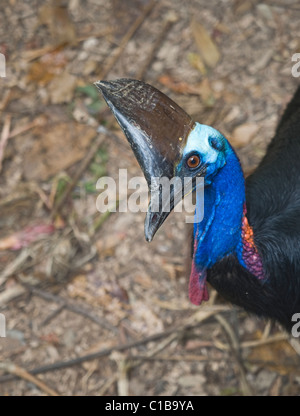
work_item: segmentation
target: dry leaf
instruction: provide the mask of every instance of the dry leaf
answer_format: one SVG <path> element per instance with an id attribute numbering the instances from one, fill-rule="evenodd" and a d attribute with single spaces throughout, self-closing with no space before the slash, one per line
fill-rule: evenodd
<path id="1" fill-rule="evenodd" d="M 202 75 L 206 75 L 207 71 L 204 63 L 199 54 L 193 53 L 189 53 L 188 56 L 188 60 L 191 66 L 199 71 Z"/>
<path id="2" fill-rule="evenodd" d="M 218 48 L 214 42 L 205 28 L 193 18 L 191 24 L 191 29 L 196 43 L 199 50 L 200 54 L 206 65 L 207 65 L 211 68 L 214 68 L 218 62 L 220 58 L 220 54 Z"/>
<path id="3" fill-rule="evenodd" d="M 244 146 L 247 145 L 257 132 L 259 128 L 257 124 L 249 122 L 239 126 L 234 129 L 230 142 L 234 147 L 239 148 Z"/>
<path id="4" fill-rule="evenodd" d="M 235 0 L 235 5 L 234 3 L 233 9 L 234 13 L 238 15 L 244 14 L 252 9 L 259 0 Z"/>
<path id="5" fill-rule="evenodd" d="M 63 51 L 58 49 L 50 53 L 47 53 L 44 55 L 37 61 L 32 62 L 29 68 L 28 73 L 26 79 L 27 82 L 33 82 L 39 85 L 44 86 L 48 84 L 54 77 L 62 72 L 67 63 L 66 57 Z"/>
<path id="6" fill-rule="evenodd" d="M 230 34 L 232 30 L 231 29 L 230 27 L 220 22 L 218 22 L 215 27 L 215 31 L 216 30 L 222 33 L 226 34 Z"/>
<path id="7" fill-rule="evenodd" d="M 75 26 L 71 20 L 68 11 L 67 6 L 65 6 L 61 0 L 52 0 L 52 4 L 47 3 L 41 6 L 38 17 L 39 19 L 39 25 L 45 25 L 48 27 L 50 34 L 53 39 L 57 44 L 66 42 L 71 43 L 75 40 L 76 36 Z"/>
<path id="8" fill-rule="evenodd" d="M 46 180 L 57 173 L 69 167 L 83 158 L 90 144 L 96 133 L 94 128 L 73 122 L 67 123 L 59 123 L 45 127 L 42 137 L 40 134 L 32 147 L 24 155 L 24 174 L 27 179 L 44 180 Z"/>
<path id="9" fill-rule="evenodd" d="M 251 362 L 258 362 L 263 363 L 264 367 L 277 372 L 281 374 L 287 374 L 291 372 L 291 368 L 297 368 L 299 365 L 299 357 L 295 351 L 287 341 L 279 341 L 277 342 L 273 342 L 271 346 L 267 344 L 259 346 L 253 349 L 247 358 Z"/>
<path id="10" fill-rule="evenodd" d="M 76 77 L 66 72 L 65 72 L 60 75 L 55 77 L 49 85 L 48 87 L 48 91 L 50 95 L 50 99 L 53 104 L 57 104 L 71 101 L 73 97 L 74 90 L 76 86 Z"/>

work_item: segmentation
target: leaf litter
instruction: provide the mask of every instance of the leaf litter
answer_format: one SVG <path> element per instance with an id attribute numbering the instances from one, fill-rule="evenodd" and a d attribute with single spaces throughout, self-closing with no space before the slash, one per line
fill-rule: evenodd
<path id="1" fill-rule="evenodd" d="M 0 311 L 5 314 L 7 322 L 7 338 L 0 338 L 0 356 L 8 362 L 2 368 L 0 391 L 3 395 L 84 394 L 95 395 L 106 394 L 235 395 L 245 394 L 249 385 L 256 395 L 292 395 L 299 386 L 299 357 L 297 348 L 276 325 L 268 325 L 236 308 L 230 308 L 211 290 L 212 302 L 199 309 L 189 304 L 187 297 L 186 236 L 183 216 L 173 214 L 149 246 L 143 239 L 144 213 L 114 213 L 100 217 L 95 205 L 97 193 L 93 186 L 102 174 L 118 178 L 118 168 L 127 168 L 130 176 L 140 176 L 140 170 L 104 103 L 91 85 L 106 70 L 107 78 L 134 77 L 143 67 L 143 77 L 172 97 L 198 120 L 213 125 L 232 138 L 246 172 L 254 168 L 261 158 L 274 130 L 277 118 L 295 88 L 294 80 L 280 67 L 287 58 L 281 44 L 287 45 L 294 54 L 298 28 L 297 12 L 271 5 L 264 7 L 253 2 L 232 1 L 228 7 L 218 0 L 207 2 L 196 0 L 186 10 L 179 1 L 168 2 L 133 1 L 89 2 L 86 8 L 79 2 L 49 1 L 37 7 L 34 1 L 15 5 L 14 0 L 8 0 L 1 12 L 7 22 L 1 29 L 1 51 L 7 54 L 7 77 L 3 82 L 1 129 L 0 224 Z M 223 332 L 224 322 L 214 318 L 218 313 L 228 321 L 227 331 L 237 332 L 244 370 L 231 352 L 232 346 Z M 92 155 L 87 155 L 95 140 L 99 123 L 112 132 Z M 170 9 L 178 17 L 157 44 L 157 37 Z M 45 365 L 54 365 L 53 369 L 33 379 L 27 371 Z M 64 371 L 55 369 L 55 365 L 75 358 Z M 143 50 L 153 53 L 146 69 Z M 8 381 L 9 374 L 18 374 L 18 379 Z M 83 358 L 90 353 L 100 353 L 98 357 Z M 13 26 L 17 15 L 23 25 Z M 125 347 L 121 355 L 114 354 L 119 347 Z M 55 210 L 62 197 L 64 203 Z"/>

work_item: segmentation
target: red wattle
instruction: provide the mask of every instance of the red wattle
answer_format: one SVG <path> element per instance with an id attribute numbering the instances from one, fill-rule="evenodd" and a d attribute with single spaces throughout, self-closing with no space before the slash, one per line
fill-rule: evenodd
<path id="1" fill-rule="evenodd" d="M 200 305 L 203 301 L 207 301 L 209 298 L 209 296 L 206 283 L 206 271 L 204 270 L 199 272 L 196 268 L 194 261 L 193 260 L 189 283 L 189 298 L 191 302 L 195 305 Z"/>

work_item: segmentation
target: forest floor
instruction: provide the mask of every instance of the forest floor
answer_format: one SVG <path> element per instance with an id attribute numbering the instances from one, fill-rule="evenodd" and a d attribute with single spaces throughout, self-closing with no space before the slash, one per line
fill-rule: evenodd
<path id="1" fill-rule="evenodd" d="M 3 0 L 0 13 L 0 51 L 6 58 L 6 77 L 0 78 L 0 311 L 6 318 L 6 338 L 0 338 L 0 395 L 298 395 L 300 387 L 300 344 L 278 325 L 249 315 L 241 309 L 228 304 L 210 288 L 210 300 L 200 307 L 192 306 L 188 300 L 187 233 L 184 214 L 173 213 L 150 244 L 145 241 L 143 227 L 145 212 L 115 212 L 104 214 L 97 211 L 96 202 L 100 192 L 95 186 L 101 176 L 119 177 L 119 169 L 127 169 L 128 178 L 142 175 L 128 144 L 103 100 L 93 86 L 95 80 L 125 77 L 143 79 L 160 89 L 182 106 L 194 119 L 219 129 L 236 148 L 246 175 L 255 169 L 272 137 L 278 120 L 299 82 L 291 73 L 293 53 L 300 52 L 299 29 L 300 8 L 298 1 L 218 0 L 163 0 L 158 2 L 151 0 L 24 1 Z M 125 197 L 121 189 L 118 195 L 112 195 L 112 207 Z M 112 135 L 97 133 L 98 125 L 104 126 Z"/>

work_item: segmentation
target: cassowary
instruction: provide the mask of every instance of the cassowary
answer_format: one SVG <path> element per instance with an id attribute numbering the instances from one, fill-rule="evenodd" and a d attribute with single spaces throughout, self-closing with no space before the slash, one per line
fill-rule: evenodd
<path id="1" fill-rule="evenodd" d="M 300 87 L 286 109 L 263 159 L 253 174 L 245 180 L 238 157 L 226 138 L 214 128 L 195 122 L 174 102 L 152 86 L 136 80 L 122 79 L 111 82 L 101 81 L 94 83 L 101 92 L 124 132 L 144 173 L 149 186 L 153 177 L 204 178 L 204 216 L 202 221 L 194 223 L 192 250 L 192 264 L 189 285 L 189 295 L 191 302 L 198 305 L 208 298 L 207 281 L 226 299 L 253 313 L 277 320 L 289 330 L 294 323 L 291 316 L 300 312 Z M 170 212 L 151 212 L 151 200 L 145 222 L 145 237 L 149 242 Z M 174 193 L 171 193 L 171 210 L 174 206 Z M 155 191 L 159 199 L 162 190 L 158 187 Z"/>

